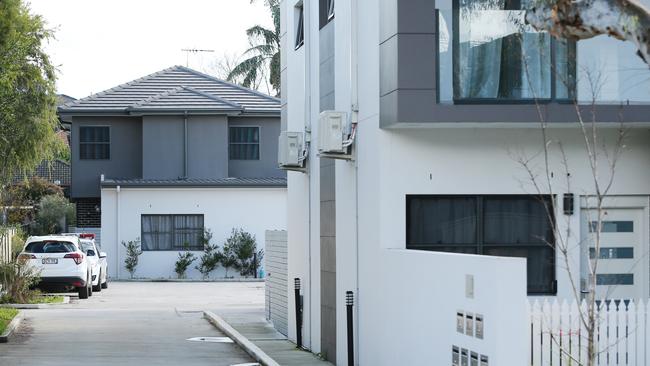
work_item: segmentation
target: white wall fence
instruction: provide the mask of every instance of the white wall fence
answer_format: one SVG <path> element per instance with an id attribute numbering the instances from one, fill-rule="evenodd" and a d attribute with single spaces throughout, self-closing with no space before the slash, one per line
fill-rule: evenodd
<path id="1" fill-rule="evenodd" d="M 6 262 L 10 260 L 12 255 L 12 240 L 16 230 L 7 228 L 7 229 L 0 229 L 0 262 Z"/>
<path id="2" fill-rule="evenodd" d="M 580 306 L 575 302 L 571 303 L 554 301 L 532 302 L 529 307 L 531 353 L 530 358 L 530 366 L 576 366 L 587 365 L 587 333 L 580 314 L 587 314 L 584 301 Z M 639 366 L 650 365 L 650 324 L 648 316 L 649 303 L 641 300 L 627 301 L 612 300 L 600 303 L 596 317 L 597 321 L 595 348 L 598 353 L 595 365 L 630 365 Z"/>

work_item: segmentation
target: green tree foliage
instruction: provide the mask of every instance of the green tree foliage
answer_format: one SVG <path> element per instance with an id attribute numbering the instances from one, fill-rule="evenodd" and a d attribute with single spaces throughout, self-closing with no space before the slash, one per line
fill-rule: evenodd
<path id="1" fill-rule="evenodd" d="M 226 241 L 224 248 L 224 255 L 228 247 L 228 255 L 233 259 L 233 267 L 239 271 L 241 276 L 254 276 L 257 269 L 264 255 L 264 250 L 257 251 L 256 240 L 253 235 L 241 229 L 233 229 L 230 236 Z"/>
<path id="2" fill-rule="evenodd" d="M 269 82 L 278 96 L 280 89 L 280 7 L 279 0 L 264 0 L 271 14 L 273 21 L 273 29 L 268 29 L 259 25 L 254 26 L 246 30 L 249 41 L 251 47 L 244 52 L 245 59 L 238 64 L 230 73 L 228 77 L 228 81 L 239 82 L 245 87 L 251 88 L 260 75 L 268 75 Z"/>
<path id="3" fill-rule="evenodd" d="M 36 217 L 32 230 L 35 234 L 39 234 L 43 235 L 59 233 L 66 229 L 64 223 L 73 221 L 75 214 L 75 207 L 64 197 L 60 195 L 50 195 L 48 196 L 44 196 L 39 203 L 37 210 Z"/>
<path id="4" fill-rule="evenodd" d="M 32 177 L 29 180 L 10 186 L 2 198 L 3 205 L 8 207 L 7 214 L 8 223 L 12 225 L 22 225 L 28 223 L 33 218 L 34 210 L 27 207 L 37 207 L 43 197 L 53 195 L 57 195 L 63 197 L 63 190 L 58 186 L 39 177 Z"/>
<path id="5" fill-rule="evenodd" d="M 126 242 L 122 241 L 122 246 L 126 248 L 125 268 L 129 273 L 132 280 L 139 262 L 139 257 L 143 252 L 141 248 L 141 244 L 139 238 L 138 239 L 131 241 Z"/>
<path id="6" fill-rule="evenodd" d="M 42 160 L 50 158 L 57 143 L 55 132 L 58 125 L 58 120 L 56 115 L 55 70 L 43 48 L 45 42 L 52 38 L 52 32 L 46 28 L 43 19 L 39 16 L 30 13 L 28 6 L 21 0 L 1 0 L 0 5 L 0 178 L 0 185 L 8 182 L 16 171 L 27 171 L 36 167 Z"/>

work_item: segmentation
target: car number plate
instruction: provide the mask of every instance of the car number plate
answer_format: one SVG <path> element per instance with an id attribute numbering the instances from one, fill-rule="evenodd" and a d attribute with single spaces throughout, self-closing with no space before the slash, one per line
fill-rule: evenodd
<path id="1" fill-rule="evenodd" d="M 42 260 L 42 264 L 56 264 L 58 263 L 58 259 L 56 258 L 45 258 L 43 259 Z"/>

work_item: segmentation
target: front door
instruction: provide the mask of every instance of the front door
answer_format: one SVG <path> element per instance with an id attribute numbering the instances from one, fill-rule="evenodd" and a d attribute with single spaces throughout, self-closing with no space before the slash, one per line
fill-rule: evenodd
<path id="1" fill-rule="evenodd" d="M 589 269 L 596 265 L 596 293 L 598 299 L 639 299 L 648 297 L 648 272 L 649 268 L 648 253 L 649 246 L 647 236 L 648 229 L 645 216 L 647 207 L 624 207 L 614 204 L 604 209 L 604 215 L 600 230 L 600 249 L 596 251 L 597 210 L 582 208 L 582 238 L 583 256 L 588 257 L 581 263 L 593 266 L 583 270 L 583 279 L 589 278 Z M 646 200 L 640 200 L 645 205 Z"/>

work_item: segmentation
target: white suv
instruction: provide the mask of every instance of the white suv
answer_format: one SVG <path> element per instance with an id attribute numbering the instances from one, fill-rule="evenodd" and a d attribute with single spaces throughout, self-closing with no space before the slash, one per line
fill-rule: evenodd
<path id="1" fill-rule="evenodd" d="M 79 294 L 79 299 L 85 299 L 92 295 L 92 290 L 91 269 L 86 254 L 82 251 L 78 237 L 74 236 L 52 235 L 50 236 L 37 236 L 29 237 L 26 242 L 23 251 L 19 254 L 19 259 L 27 261 L 36 268 L 40 269 L 41 285 L 72 287 L 76 288 Z"/>

